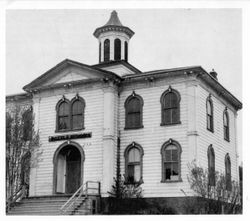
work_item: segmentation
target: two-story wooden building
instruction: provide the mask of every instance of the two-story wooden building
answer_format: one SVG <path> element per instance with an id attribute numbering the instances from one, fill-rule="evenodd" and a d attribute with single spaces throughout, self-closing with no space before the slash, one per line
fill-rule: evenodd
<path id="1" fill-rule="evenodd" d="M 115 11 L 113 11 L 109 20 L 105 25 L 95 30 L 94 35 L 98 40 L 99 46 L 99 63 L 95 65 L 88 65 L 67 59 L 58 64 L 23 88 L 30 95 L 26 97 L 32 104 L 35 120 L 35 129 L 39 130 L 42 153 L 37 167 L 31 168 L 30 175 L 29 197 L 71 194 L 75 193 L 81 185 L 88 181 L 95 181 L 100 182 L 100 192 L 102 197 L 107 197 L 116 176 L 117 166 L 117 153 L 119 153 L 121 174 L 125 174 L 125 179 L 142 182 L 143 198 L 156 198 L 183 197 L 183 191 L 189 195 L 193 194 L 187 179 L 188 169 L 187 165 L 195 159 L 201 166 L 219 171 L 227 174 L 228 179 L 238 180 L 237 144 L 236 127 L 237 112 L 242 106 L 241 102 L 235 97 L 218 82 L 216 72 L 207 72 L 200 66 L 184 67 L 146 72 L 142 72 L 128 62 L 129 42 L 134 33 L 130 28 L 122 25 Z M 14 101 L 8 99 L 7 105 Z M 118 152 L 118 137 L 120 142 Z"/>

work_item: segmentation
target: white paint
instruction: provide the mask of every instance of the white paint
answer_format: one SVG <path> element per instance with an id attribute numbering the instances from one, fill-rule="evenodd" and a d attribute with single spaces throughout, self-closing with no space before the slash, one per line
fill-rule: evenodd
<path id="1" fill-rule="evenodd" d="M 58 155 L 57 168 L 57 181 L 56 192 L 61 193 L 65 193 L 65 185 L 66 169 L 66 156 L 64 155 L 60 154 Z"/>

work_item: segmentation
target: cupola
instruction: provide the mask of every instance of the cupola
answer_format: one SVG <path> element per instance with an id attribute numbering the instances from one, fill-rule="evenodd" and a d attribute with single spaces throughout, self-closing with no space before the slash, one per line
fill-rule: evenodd
<path id="1" fill-rule="evenodd" d="M 130 39 L 134 34 L 134 32 L 129 28 L 125 26 L 123 26 L 119 19 L 116 11 L 112 11 L 110 18 L 107 23 L 103 26 L 97 28 L 93 34 L 99 41 L 99 63 L 107 62 L 112 61 L 118 61 L 123 60 L 128 61 L 128 44 Z"/>

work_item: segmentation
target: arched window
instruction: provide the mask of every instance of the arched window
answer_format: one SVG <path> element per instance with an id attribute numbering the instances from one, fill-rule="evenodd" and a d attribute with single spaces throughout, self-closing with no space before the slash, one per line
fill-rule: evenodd
<path id="1" fill-rule="evenodd" d="M 227 153 L 225 157 L 225 172 L 226 186 L 226 190 L 231 191 L 232 187 L 231 180 L 231 162 L 229 154 Z"/>
<path id="2" fill-rule="evenodd" d="M 124 153 L 125 161 L 125 172 L 126 182 L 130 183 L 141 182 L 142 182 L 142 161 L 144 152 L 143 151 L 142 147 L 138 144 L 134 142 L 133 143 L 129 145 L 126 149 Z"/>
<path id="3" fill-rule="evenodd" d="M 214 131 L 213 116 L 213 103 L 210 95 L 207 99 L 206 104 L 207 121 L 207 129 L 212 132 Z"/>
<path id="4" fill-rule="evenodd" d="M 125 115 L 126 113 L 125 120 L 125 129 L 134 129 L 141 128 L 143 127 L 142 123 L 143 115 L 142 117 L 143 111 L 143 99 L 138 95 L 133 92 L 133 94 L 128 97 L 125 102 Z"/>
<path id="5" fill-rule="evenodd" d="M 84 117 L 85 103 L 84 99 L 77 95 L 70 101 L 68 100 L 63 97 L 58 103 L 56 107 L 57 115 L 57 127 L 56 131 L 63 131 L 80 129 L 84 129 Z"/>
<path id="6" fill-rule="evenodd" d="M 110 40 L 108 39 L 107 38 L 104 42 L 104 62 L 107 61 L 111 60 L 110 59 Z"/>
<path id="7" fill-rule="evenodd" d="M 126 40 L 124 43 L 125 45 L 124 49 L 125 47 L 125 55 L 124 58 L 125 56 L 125 61 L 128 61 L 128 44 Z"/>
<path id="8" fill-rule="evenodd" d="M 182 153 L 181 147 L 179 143 L 171 139 L 170 140 L 163 144 L 162 149 L 161 147 L 162 163 L 162 182 L 175 181 L 181 181 L 181 151 Z"/>
<path id="9" fill-rule="evenodd" d="M 23 129 L 23 139 L 24 141 L 28 141 L 31 140 L 32 136 L 33 124 L 33 112 L 32 107 L 31 107 L 24 111 L 23 115 L 22 113 Z"/>
<path id="10" fill-rule="evenodd" d="M 84 127 L 84 113 L 85 103 L 83 99 L 79 97 L 77 97 L 71 101 L 72 105 L 72 112 L 71 110 L 72 116 L 72 129 L 83 129 Z"/>
<path id="11" fill-rule="evenodd" d="M 69 104 L 70 106 L 69 102 L 65 101 L 62 101 L 58 106 L 58 128 L 59 132 L 61 130 L 65 130 L 70 129 L 70 121 Z"/>
<path id="12" fill-rule="evenodd" d="M 162 115 L 161 124 L 161 125 L 165 125 L 176 124 L 180 123 L 180 94 L 175 90 L 170 87 L 169 88 L 169 89 L 162 94 L 161 99 L 161 104 L 162 112 L 161 117 Z"/>
<path id="13" fill-rule="evenodd" d="M 211 144 L 208 148 L 207 157 L 208 155 L 208 185 L 211 186 L 215 186 L 215 155 L 214 150 Z"/>
<path id="14" fill-rule="evenodd" d="M 114 44 L 115 48 L 114 49 L 114 60 L 120 60 L 121 58 L 121 40 L 119 39 L 115 39 Z"/>
<path id="15" fill-rule="evenodd" d="M 223 123 L 224 135 L 224 139 L 228 141 L 230 140 L 229 137 L 229 117 L 227 109 L 225 109 L 223 115 Z"/>

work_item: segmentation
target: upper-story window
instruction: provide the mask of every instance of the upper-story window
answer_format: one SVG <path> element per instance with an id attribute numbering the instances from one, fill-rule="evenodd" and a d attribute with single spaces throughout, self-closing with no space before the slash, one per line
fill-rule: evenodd
<path id="1" fill-rule="evenodd" d="M 231 162 L 229 154 L 227 153 L 225 157 L 225 172 L 226 186 L 226 190 L 230 191 L 232 189 L 231 178 Z"/>
<path id="2" fill-rule="evenodd" d="M 143 151 L 142 147 L 138 144 L 134 142 L 133 143 L 129 145 L 126 149 L 124 153 L 125 161 L 125 172 L 126 182 L 130 183 L 141 182 L 142 182 L 142 167 Z"/>
<path id="3" fill-rule="evenodd" d="M 207 119 L 207 129 L 212 132 L 214 131 L 214 126 L 213 121 L 214 121 L 213 117 L 214 119 L 213 114 L 213 102 L 211 98 L 211 96 L 209 96 L 206 101 L 206 113 L 207 117 L 206 115 Z"/>
<path id="4" fill-rule="evenodd" d="M 85 103 L 83 99 L 79 97 L 71 101 L 72 105 L 71 103 L 72 110 L 71 112 L 72 114 L 72 129 L 80 129 L 84 128 L 84 113 Z"/>
<path id="5" fill-rule="evenodd" d="M 121 58 L 121 40 L 117 38 L 116 40 L 115 38 L 114 45 L 114 60 L 120 60 Z"/>
<path id="6" fill-rule="evenodd" d="M 211 186 L 215 186 L 215 155 L 214 150 L 211 144 L 208 148 L 207 154 L 208 158 L 208 185 Z"/>
<path id="7" fill-rule="evenodd" d="M 162 182 L 175 181 L 181 181 L 181 147 L 179 143 L 171 139 L 170 140 L 163 144 L 162 149 L 161 147 L 162 163 Z"/>
<path id="8" fill-rule="evenodd" d="M 161 125 L 165 125 L 178 124 L 180 123 L 180 96 L 179 92 L 169 87 L 169 89 L 162 94 L 161 99 L 161 107 L 162 111 L 161 118 Z"/>
<path id="9" fill-rule="evenodd" d="M 223 115 L 223 127 L 224 135 L 224 139 L 228 141 L 230 140 L 229 133 L 229 117 L 227 109 L 225 109 Z"/>
<path id="10" fill-rule="evenodd" d="M 142 119 L 143 121 L 143 101 L 142 97 L 138 95 L 134 92 L 126 99 L 125 104 L 125 129 L 135 129 L 142 128 L 143 126 Z"/>
<path id="11" fill-rule="evenodd" d="M 111 60 L 110 59 L 110 40 L 108 39 L 107 38 L 104 42 L 104 62 L 107 61 Z"/>
<path id="12" fill-rule="evenodd" d="M 123 57 L 125 57 L 125 61 L 128 61 L 128 44 L 126 40 L 124 43 L 125 52 L 125 56 Z"/>
<path id="13" fill-rule="evenodd" d="M 56 108 L 57 114 L 57 126 L 56 131 L 65 131 L 77 129 L 84 129 L 84 116 L 85 102 L 82 98 L 77 95 L 77 96 L 70 101 L 64 98 L 60 100 L 57 104 Z"/>

